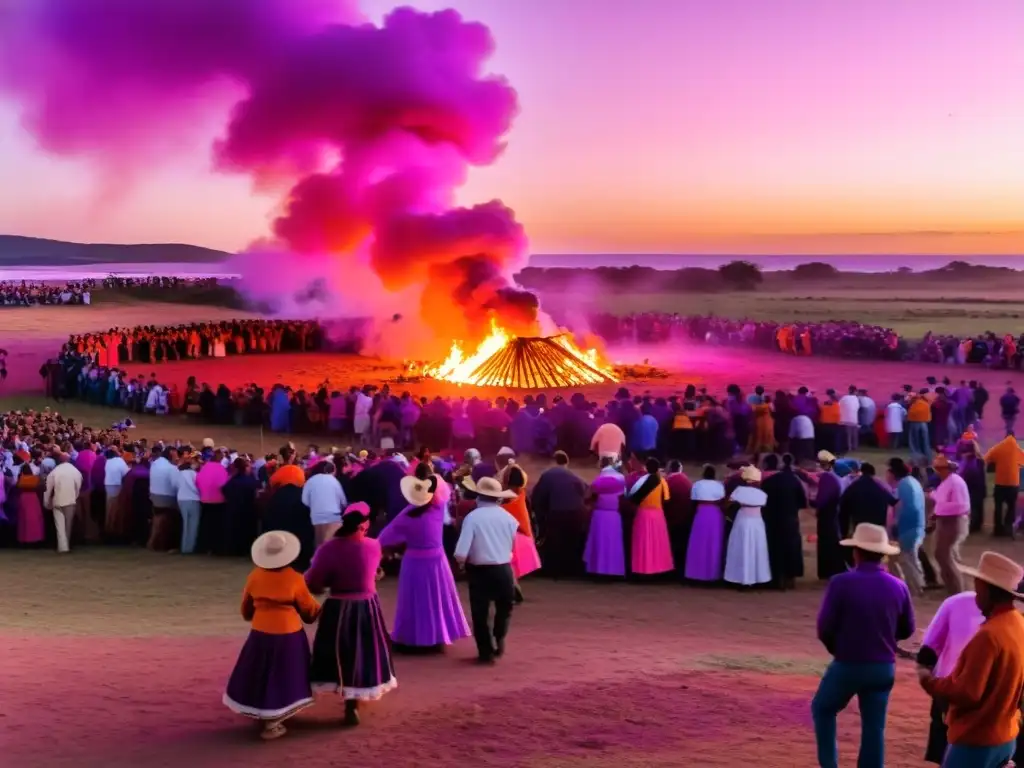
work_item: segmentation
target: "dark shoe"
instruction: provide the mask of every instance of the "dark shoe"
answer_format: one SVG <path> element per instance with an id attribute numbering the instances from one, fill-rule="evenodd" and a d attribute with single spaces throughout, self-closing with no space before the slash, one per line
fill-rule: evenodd
<path id="1" fill-rule="evenodd" d="M 516 606 L 523 603 L 525 599 L 524 595 L 520 586 L 516 583 L 514 591 L 514 599 L 513 601 Z"/>
<path id="2" fill-rule="evenodd" d="M 480 656 L 475 660 L 478 665 L 495 665 L 495 657 L 492 655 L 489 656 Z"/>
<path id="3" fill-rule="evenodd" d="M 500 658 L 504 655 L 505 651 L 505 639 L 501 639 L 496 641 L 496 648 L 494 654 L 495 658 Z"/>
<path id="4" fill-rule="evenodd" d="M 360 719 L 358 711 L 358 706 L 357 702 L 346 701 L 345 707 L 344 726 L 353 727 L 360 725 Z"/>

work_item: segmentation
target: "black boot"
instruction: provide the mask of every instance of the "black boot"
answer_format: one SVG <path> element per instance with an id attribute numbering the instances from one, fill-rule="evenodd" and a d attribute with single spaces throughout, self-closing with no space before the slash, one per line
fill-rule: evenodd
<path id="1" fill-rule="evenodd" d="M 345 702 L 345 711 L 344 724 L 351 727 L 358 726 L 360 722 L 358 711 L 358 702 L 355 700 L 347 699 Z"/>

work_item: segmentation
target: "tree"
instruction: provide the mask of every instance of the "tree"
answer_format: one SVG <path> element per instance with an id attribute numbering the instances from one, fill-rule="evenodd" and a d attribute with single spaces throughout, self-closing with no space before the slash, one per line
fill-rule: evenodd
<path id="1" fill-rule="evenodd" d="M 839 272 L 837 268 L 832 264 L 821 262 L 811 262 L 795 266 L 793 273 L 793 278 L 799 280 L 819 280 L 832 278 L 838 276 Z"/>
<path id="2" fill-rule="evenodd" d="M 739 290 L 753 290 L 763 282 L 763 276 L 759 266 L 747 261 L 739 260 L 730 262 L 719 267 L 718 271 L 721 278 L 729 287 Z"/>

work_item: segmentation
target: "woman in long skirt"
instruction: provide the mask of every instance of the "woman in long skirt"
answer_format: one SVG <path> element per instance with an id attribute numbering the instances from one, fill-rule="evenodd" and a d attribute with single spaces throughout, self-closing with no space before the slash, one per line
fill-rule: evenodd
<path id="1" fill-rule="evenodd" d="M 20 468 L 20 472 L 14 491 L 17 495 L 17 540 L 20 546 L 37 546 L 45 542 L 45 524 L 40 495 L 41 484 L 39 477 L 33 474 L 29 462 L 24 462 Z"/>
<path id="2" fill-rule="evenodd" d="M 357 502 L 346 508 L 339 531 L 317 550 L 310 568 L 304 576 L 312 593 L 330 590 L 330 597 L 324 604 L 313 645 L 313 656 L 310 675 L 314 691 L 329 691 L 339 693 L 345 701 L 345 724 L 354 726 L 359 723 L 359 702 L 376 700 L 397 686 L 391 655 L 391 645 L 376 589 L 382 554 L 380 541 L 367 537 L 370 510 L 365 503 Z"/>
<path id="3" fill-rule="evenodd" d="M 687 548 L 684 576 L 687 580 L 702 582 L 718 582 L 722 580 L 724 568 L 725 534 L 726 522 L 724 513 L 721 506 L 725 493 L 724 485 L 716 479 L 715 467 L 708 465 L 703 470 L 702 479 L 693 484 L 691 497 L 697 506 Z"/>
<path id="4" fill-rule="evenodd" d="M 417 466 L 415 475 L 403 477 L 400 484 L 402 493 L 409 505 L 380 532 L 377 540 L 382 548 L 389 549 L 405 546 L 399 574 L 397 605 L 392 637 L 397 649 L 439 649 L 471 634 L 460 601 L 452 572 L 443 545 L 444 510 L 447 499 L 441 488 L 444 484 L 432 471 L 431 464 L 424 462 Z"/>
<path id="5" fill-rule="evenodd" d="M 249 575 L 243 593 L 241 611 L 243 618 L 251 623 L 252 629 L 240 653 L 223 697 L 223 703 L 234 712 L 262 722 L 262 739 L 275 739 L 285 734 L 283 722 L 313 702 L 309 674 L 310 648 L 302 623 L 313 623 L 321 609 L 309 591 L 301 575 L 289 566 L 299 554 L 301 545 L 294 535 L 281 531 L 269 531 L 252 544 L 252 558 L 256 567 Z"/>
<path id="6" fill-rule="evenodd" d="M 638 506 L 633 525 L 631 547 L 631 571 L 644 576 L 671 572 L 674 568 L 667 525 L 662 504 L 670 497 L 668 487 L 660 472 L 660 463 L 652 458 L 646 461 L 646 474 L 637 481 L 630 490 L 630 500 Z"/>
<path id="7" fill-rule="evenodd" d="M 770 583 L 772 579 L 766 531 L 761 511 L 767 501 L 767 495 L 757 486 L 761 479 L 761 472 L 756 467 L 748 466 L 741 471 L 742 485 L 736 488 L 729 499 L 739 505 L 727 546 L 724 578 L 728 582 L 746 587 Z"/>
<path id="8" fill-rule="evenodd" d="M 606 457 L 601 460 L 601 471 L 590 487 L 595 499 L 584 554 L 584 559 L 587 573 L 602 576 L 625 577 L 624 531 L 620 505 L 626 490 L 626 480 L 614 467 L 614 458 Z"/>
<path id="9" fill-rule="evenodd" d="M 503 508 L 516 518 L 519 525 L 514 544 L 511 563 L 516 583 L 515 587 L 516 603 L 522 603 L 524 598 L 520 584 L 520 578 L 541 569 L 541 562 L 534 538 L 526 494 L 527 476 L 519 465 L 511 464 L 505 474 L 506 489 L 514 492 L 517 496 L 503 504 Z"/>

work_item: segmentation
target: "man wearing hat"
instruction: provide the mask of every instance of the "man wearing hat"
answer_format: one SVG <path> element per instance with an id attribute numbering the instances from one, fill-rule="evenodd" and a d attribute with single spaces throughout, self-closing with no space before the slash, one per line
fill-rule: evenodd
<path id="1" fill-rule="evenodd" d="M 477 507 L 465 517 L 454 553 L 455 560 L 465 567 L 468 579 L 473 631 L 480 663 L 492 663 L 495 658 L 503 655 L 515 593 L 515 581 L 511 563 L 511 559 L 519 524 L 513 516 L 500 506 L 500 501 L 516 497 L 514 492 L 502 490 L 500 483 L 494 478 L 485 477 L 476 482 L 469 476 L 463 480 L 464 487 L 477 494 Z M 492 602 L 494 606 L 493 630 L 490 621 L 490 611 Z"/>
<path id="2" fill-rule="evenodd" d="M 840 531 L 839 514 L 839 506 L 843 488 L 840 477 L 835 473 L 836 456 L 827 450 L 820 450 L 817 456 L 821 471 L 818 477 L 818 487 L 816 496 L 812 503 L 816 511 L 817 527 L 817 567 L 819 580 L 827 580 L 835 575 L 846 571 L 846 563 L 839 542 L 846 534 Z"/>
<path id="3" fill-rule="evenodd" d="M 836 734 L 837 716 L 856 695 L 862 722 L 862 731 L 858 766 L 884 767 L 884 734 L 888 702 L 895 679 L 897 643 L 912 636 L 915 630 L 913 605 L 907 585 L 883 568 L 884 557 L 899 555 L 899 548 L 891 544 L 885 527 L 861 522 L 851 538 L 842 540 L 841 545 L 852 549 L 855 566 L 851 571 L 834 576 L 828 583 L 817 621 L 818 638 L 834 658 L 823 677 L 811 705 L 819 764 L 823 768 L 839 768 Z"/>
<path id="4" fill-rule="evenodd" d="M 968 536 L 971 506 L 969 490 L 963 478 L 955 472 L 955 467 L 944 455 L 938 455 L 933 462 L 933 468 L 940 481 L 932 493 L 932 498 L 935 503 L 934 512 L 936 528 L 935 533 L 935 557 L 939 565 L 942 579 L 950 595 L 964 591 L 960 571 L 960 547 Z"/>
<path id="5" fill-rule="evenodd" d="M 942 764 L 946 768 L 998 768 L 1006 765 L 1013 756 L 1020 729 L 1020 711 L 1024 688 L 1024 617 L 1015 609 L 1014 600 L 1024 598 L 1019 591 L 1024 580 L 1024 568 L 1005 556 L 992 552 L 982 554 L 978 568 L 959 567 L 962 572 L 974 578 L 976 602 L 986 620 L 963 650 L 952 673 L 945 677 L 936 677 L 925 665 L 917 668 L 923 689 L 932 696 L 949 702 L 946 720 L 949 746 Z"/>

